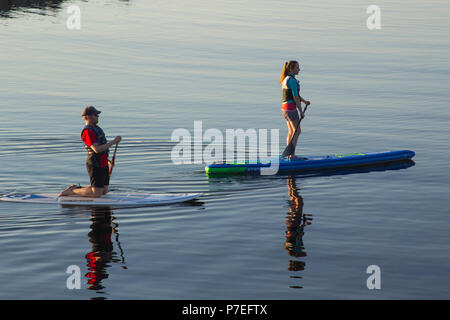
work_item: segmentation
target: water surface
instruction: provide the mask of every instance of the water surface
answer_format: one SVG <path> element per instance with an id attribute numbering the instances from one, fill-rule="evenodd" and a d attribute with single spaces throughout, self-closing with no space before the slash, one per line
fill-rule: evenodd
<path id="1" fill-rule="evenodd" d="M 55 193 L 72 183 L 88 184 L 84 153 L 79 136 L 83 124 L 79 113 L 89 103 L 103 111 L 99 122 L 110 140 L 116 135 L 123 135 L 110 188 L 117 192 L 202 192 L 206 195 L 198 203 L 128 209 L 64 208 L 59 206 L 0 203 L 1 299 L 446 299 L 449 295 L 449 169 L 449 29 L 447 1 L 378 1 L 382 14 L 382 30 L 369 31 L 366 26 L 368 1 L 312 2 L 285 1 L 282 6 L 272 1 L 228 1 L 223 4 L 207 1 L 107 1 L 35 1 L 0 7 L 0 107 L 2 123 L 0 130 L 0 193 Z M 194 121 L 202 121 L 204 130 L 235 128 L 280 128 L 280 145 L 288 132 L 280 111 L 279 75 L 283 61 L 295 58 L 301 62 L 302 95 L 312 102 L 304 119 L 297 153 L 307 155 L 410 149 L 416 152 L 413 164 L 356 170 L 289 176 L 207 178 L 201 164 L 172 165 L 170 153 L 175 144 L 170 138 L 174 129 L 183 127 L 193 133 Z M 368 290 L 366 269 L 370 264 L 381 267 L 382 290 Z M 67 266 L 80 266 L 82 278 L 81 290 L 67 290 Z M 67 30 L 68 6 L 80 5 L 82 16 L 81 30 Z"/>

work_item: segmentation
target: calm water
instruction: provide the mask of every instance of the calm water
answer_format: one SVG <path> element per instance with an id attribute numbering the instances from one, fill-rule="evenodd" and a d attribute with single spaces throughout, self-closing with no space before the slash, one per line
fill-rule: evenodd
<path id="1" fill-rule="evenodd" d="M 450 292 L 449 173 L 450 67 L 449 9 L 447 1 L 380 1 L 382 30 L 368 30 L 366 25 L 368 1 L 284 1 L 283 6 L 272 0 L 226 1 L 226 5 L 208 1 L 103 1 L 55 1 L 53 7 L 41 5 L 45 1 L 30 1 L 34 6 L 0 5 L 0 194 L 57 192 L 72 183 L 89 183 L 84 165 L 86 156 L 79 138 L 82 123 L 79 112 L 89 103 L 103 111 L 100 124 L 109 138 L 123 135 L 110 188 L 118 192 L 202 192 L 206 194 L 198 203 L 127 209 L 63 208 L 58 206 L 0 203 L 0 299 L 428 299 L 448 299 Z M 282 63 L 289 59 L 300 59 L 303 96 L 313 102 L 303 123 L 298 153 L 304 155 L 407 149 L 416 151 L 415 164 L 317 175 L 206 178 L 202 164 L 174 166 L 169 155 L 175 143 L 169 138 L 176 127 L 193 131 L 194 120 L 203 120 L 203 128 L 280 128 L 280 145 L 285 139 L 287 129 L 279 110 L 280 92 L 278 81 Z M 81 267 L 81 290 L 66 289 L 66 268 L 72 264 Z M 378 265 L 381 270 L 381 290 L 367 290 L 367 266 Z M 81 8 L 81 30 L 67 30 L 68 7 L 74 3 Z"/>

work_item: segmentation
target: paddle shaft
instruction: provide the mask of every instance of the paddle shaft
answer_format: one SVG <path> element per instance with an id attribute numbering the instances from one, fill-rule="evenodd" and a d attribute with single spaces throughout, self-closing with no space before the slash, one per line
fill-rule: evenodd
<path id="1" fill-rule="evenodd" d="M 111 162 L 111 166 L 109 171 L 109 175 L 111 176 L 113 168 L 115 164 L 115 159 L 118 146 L 119 143 L 117 143 L 115 147 L 115 148 Z"/>

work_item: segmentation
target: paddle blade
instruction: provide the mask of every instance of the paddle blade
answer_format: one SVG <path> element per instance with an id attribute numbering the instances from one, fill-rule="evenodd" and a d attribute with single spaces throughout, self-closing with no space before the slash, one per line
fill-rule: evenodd
<path id="1" fill-rule="evenodd" d="M 281 157 L 283 158 L 293 155 L 295 150 L 292 140 L 291 140 L 287 147 L 285 148 L 284 152 L 283 152 Z"/>
<path id="2" fill-rule="evenodd" d="M 301 119 L 300 119 L 298 123 L 295 131 L 289 143 L 282 154 L 282 156 L 280 157 L 284 158 L 289 156 L 294 155 L 295 150 L 295 146 L 293 142 L 295 136 L 296 136 L 298 129 L 300 125 Z"/>

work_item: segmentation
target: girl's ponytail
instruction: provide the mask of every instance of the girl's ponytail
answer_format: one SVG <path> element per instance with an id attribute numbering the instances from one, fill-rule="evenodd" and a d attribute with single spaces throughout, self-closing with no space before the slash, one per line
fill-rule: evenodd
<path id="1" fill-rule="evenodd" d="M 296 64 L 298 64 L 298 62 L 294 60 L 290 60 L 290 61 L 284 63 L 281 74 L 280 79 L 280 84 L 282 84 L 284 80 L 289 74 L 291 71 L 292 67 Z"/>

